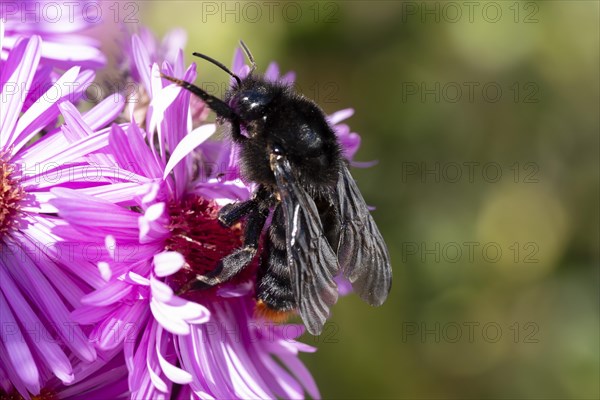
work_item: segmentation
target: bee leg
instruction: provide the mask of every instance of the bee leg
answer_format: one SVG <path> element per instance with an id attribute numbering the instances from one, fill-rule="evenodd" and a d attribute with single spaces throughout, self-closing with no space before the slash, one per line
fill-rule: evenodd
<path id="1" fill-rule="evenodd" d="M 234 142 L 240 144 L 245 142 L 249 139 L 241 133 L 241 129 L 239 121 L 236 116 L 236 118 L 234 119 L 229 119 L 231 126 L 231 137 Z"/>
<path id="2" fill-rule="evenodd" d="M 257 207 L 257 205 L 254 199 L 246 201 L 237 203 L 231 203 L 224 206 L 219 210 L 218 217 L 219 222 L 227 227 L 231 227 L 235 223 L 248 214 Z"/>
<path id="3" fill-rule="evenodd" d="M 252 199 L 242 202 L 228 204 L 222 207 L 218 214 L 218 219 L 224 226 L 229 227 L 254 210 L 261 207 L 264 208 L 270 206 L 271 199 L 269 198 L 273 195 L 261 184 L 256 191 Z"/>
<path id="4" fill-rule="evenodd" d="M 213 286 L 227 281 L 236 275 L 252 261 L 258 249 L 259 241 L 263 227 L 269 215 L 269 211 L 268 202 L 265 201 L 261 202 L 255 202 L 255 206 L 249 211 L 245 229 L 244 246 L 236 250 L 222 259 L 216 269 L 205 275 L 196 275 L 197 283 L 196 287 Z"/>

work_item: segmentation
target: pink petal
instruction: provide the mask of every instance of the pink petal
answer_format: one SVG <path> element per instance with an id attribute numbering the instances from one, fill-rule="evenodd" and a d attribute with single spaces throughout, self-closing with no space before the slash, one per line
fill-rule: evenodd
<path id="1" fill-rule="evenodd" d="M 133 232 L 137 226 L 137 222 L 138 214 L 99 198 L 94 198 L 74 190 L 63 188 L 54 188 L 50 190 L 57 197 L 52 200 L 52 204 L 58 209 L 62 217 L 68 219 L 71 224 L 83 226 L 87 225 L 105 228 L 116 228 L 129 229 Z"/>
<path id="2" fill-rule="evenodd" d="M 252 281 L 249 281 L 244 283 L 234 285 L 230 284 L 224 285 L 217 289 L 217 295 L 225 298 L 238 297 L 244 296 L 249 294 L 254 289 L 254 285 Z"/>
<path id="3" fill-rule="evenodd" d="M 166 207 L 165 203 L 160 202 L 162 203 L 158 203 L 154 204 L 147 208 L 145 214 L 144 212 L 144 217 L 148 220 L 153 222 L 159 220 L 159 218 L 163 216 L 165 212 Z"/>
<path id="4" fill-rule="evenodd" d="M 127 131 L 127 137 L 133 153 L 137 155 L 137 159 L 138 164 L 140 159 L 145 161 L 139 166 L 140 170 L 144 172 L 143 175 L 150 178 L 160 178 L 164 164 L 162 164 L 156 159 L 146 143 L 144 139 L 144 134 L 137 124 L 133 122 L 129 124 Z"/>
<path id="5" fill-rule="evenodd" d="M 146 303 L 138 301 L 131 305 L 127 304 L 123 304 L 119 307 L 107 318 L 103 319 L 99 325 L 96 325 L 90 336 L 90 340 L 95 340 L 97 347 L 103 350 L 111 350 L 120 346 L 124 341 L 133 340 L 138 331 L 142 326 L 146 309 Z"/>
<path id="6" fill-rule="evenodd" d="M 208 309 L 200 304 L 189 301 L 173 295 L 167 303 L 160 301 L 161 295 L 160 290 L 164 290 L 162 281 L 157 285 L 158 281 L 151 277 L 151 285 L 154 285 L 153 290 L 153 296 L 150 305 L 154 316 L 159 323 L 168 331 L 174 334 L 186 335 L 189 334 L 190 324 L 201 324 L 207 322 L 210 317 L 210 313 Z"/>
<path id="7" fill-rule="evenodd" d="M 240 70 L 244 67 L 245 63 L 245 57 L 244 53 L 242 49 L 238 47 L 235 51 L 232 63 L 232 67 L 231 69 L 234 73 L 242 78 L 240 75 Z"/>
<path id="8" fill-rule="evenodd" d="M 175 52 L 181 49 L 185 48 L 187 40 L 187 33 L 184 29 L 178 28 L 174 28 L 165 34 L 161 44 L 161 48 L 166 52 L 165 59 L 170 62 L 175 59 Z"/>
<path id="9" fill-rule="evenodd" d="M 91 136 L 78 140 L 77 142 L 71 143 L 69 147 L 65 148 L 51 148 L 45 147 L 44 159 L 40 160 L 39 163 L 44 166 L 49 166 L 65 164 L 78 161 L 83 157 L 108 145 L 108 132 L 103 132 L 101 131 Z"/>
<path id="10" fill-rule="evenodd" d="M 166 217 L 164 214 L 165 210 L 165 203 L 156 203 L 147 208 L 145 214 L 138 217 L 137 223 L 139 231 L 139 242 L 145 244 L 164 239 L 169 235 L 170 231 L 165 227 Z"/>
<path id="11" fill-rule="evenodd" d="M 112 276 L 112 271 L 109 263 L 101 261 L 102 262 L 98 262 L 98 269 L 102 278 L 106 281 L 109 281 Z"/>
<path id="12" fill-rule="evenodd" d="M 158 363 L 157 364 L 156 347 L 149 344 L 156 339 L 156 329 L 158 328 L 158 324 L 153 323 L 150 335 L 150 339 L 147 347 L 146 364 L 148 374 L 152 383 L 156 389 L 164 393 L 168 393 L 168 387 L 167 385 L 157 372 L 160 370 Z"/>
<path id="13" fill-rule="evenodd" d="M 289 71 L 280 78 L 280 82 L 284 83 L 282 84 L 292 85 L 294 84 L 296 77 L 296 76 L 295 72 L 291 71 Z"/>
<path id="14" fill-rule="evenodd" d="M 174 295 L 173 290 L 169 286 L 157 279 L 151 276 L 150 281 L 150 285 L 152 293 L 153 298 L 160 302 L 165 303 L 172 299 Z"/>
<path id="15" fill-rule="evenodd" d="M 16 283 L 2 266 L 0 266 L 0 280 L 3 285 L 2 291 L 5 293 L 8 302 L 24 327 L 33 344 L 38 350 L 36 354 L 40 357 L 49 369 L 64 383 L 68 383 L 72 382 L 74 378 L 70 361 L 56 341 L 40 340 L 35 337 L 37 329 L 42 338 L 50 338 L 50 334 L 16 287 Z M 34 327 L 36 331 L 32 332 L 28 330 Z"/>
<path id="16" fill-rule="evenodd" d="M 152 90 L 150 76 L 151 63 L 149 55 L 142 41 L 138 35 L 133 35 L 132 40 L 133 60 L 135 63 L 141 79 L 149 96 L 152 97 Z"/>
<path id="17" fill-rule="evenodd" d="M 168 305 L 172 310 L 174 314 L 191 324 L 200 324 L 208 322 L 210 318 L 210 311 L 202 305 L 191 301 L 188 301 L 175 295 L 168 304 Z"/>
<path id="18" fill-rule="evenodd" d="M 155 274 L 159 277 L 165 277 L 171 275 L 175 273 L 181 269 L 185 263 L 185 258 L 178 252 L 169 251 L 161 253 L 154 256 L 154 270 Z"/>
<path id="19" fill-rule="evenodd" d="M 285 366 L 295 375 L 299 382 L 301 382 L 306 389 L 308 393 L 312 398 L 316 399 L 320 398 L 320 394 L 316 384 L 313 377 L 304 364 L 300 361 L 298 357 L 294 355 L 286 355 L 279 357 Z"/>
<path id="20" fill-rule="evenodd" d="M 268 66 L 265 72 L 264 76 L 267 80 L 272 81 L 277 81 L 279 77 L 279 67 L 277 63 L 275 62 L 271 62 Z"/>
<path id="21" fill-rule="evenodd" d="M 110 182 L 103 177 L 104 173 L 111 174 L 107 171 L 103 172 L 100 168 L 87 164 L 82 165 L 70 164 L 57 164 L 52 162 L 41 168 L 31 171 L 36 173 L 36 175 L 30 175 L 26 169 L 23 175 L 26 178 L 21 181 L 23 186 L 29 191 L 38 190 L 71 182 Z"/>
<path id="22" fill-rule="evenodd" d="M 193 381 L 192 375 L 188 372 L 175 366 L 170 363 L 162 356 L 160 348 L 161 347 L 162 339 L 163 327 L 158 326 L 157 330 L 156 345 L 156 352 L 160 366 L 165 376 L 173 382 L 179 384 L 187 384 Z"/>
<path id="23" fill-rule="evenodd" d="M 108 185 L 97 186 L 83 189 L 78 189 L 77 191 L 93 197 L 106 200 L 116 204 L 120 204 L 122 203 L 129 204 L 132 200 L 139 192 L 140 188 L 140 184 L 136 183 L 122 182 L 124 183 L 112 183 Z"/>
<path id="24" fill-rule="evenodd" d="M 169 314 L 171 310 L 158 301 L 153 298 L 150 302 L 150 307 L 153 315 L 157 322 L 162 326 L 168 331 L 174 334 L 181 335 L 188 335 L 190 331 L 190 327 L 186 322 L 179 319 L 174 319 Z"/>
<path id="25" fill-rule="evenodd" d="M 206 124 L 195 129 L 183 138 L 172 153 L 163 174 L 163 180 L 170 173 L 175 166 L 197 147 L 203 143 L 215 133 L 216 129 L 216 124 Z"/>
<path id="26" fill-rule="evenodd" d="M 9 356 L 7 351 L 4 347 L 2 342 L 0 340 L 0 370 L 5 369 L 0 375 L 4 375 L 7 377 L 2 379 L 7 379 L 2 382 L 1 386 L 6 392 L 10 392 L 15 390 L 25 398 L 30 395 L 30 393 L 17 373 L 15 368 L 11 368 L 12 364 Z M 3 22 L 0 18 L 0 24 Z"/>
<path id="27" fill-rule="evenodd" d="M 121 94 L 115 93 L 102 101 L 82 116 L 84 120 L 94 131 L 104 127 L 116 119 L 122 112 L 125 104 L 125 99 Z"/>
<path id="28" fill-rule="evenodd" d="M 184 321 L 177 319 L 173 319 L 169 314 L 170 310 L 166 308 L 159 302 L 153 299 L 150 302 L 150 307 L 153 315 L 157 322 L 162 326 L 168 331 L 174 334 L 181 335 L 189 335 L 189 325 Z"/>
<path id="29" fill-rule="evenodd" d="M 114 281 L 108 283 L 103 287 L 85 296 L 81 300 L 81 304 L 100 306 L 106 306 L 115 303 L 128 295 L 132 291 L 132 287 L 125 283 L 118 281 Z"/>
<path id="30" fill-rule="evenodd" d="M 78 78 L 80 69 L 79 67 L 73 67 L 62 75 L 58 81 L 51 87 L 22 115 L 17 124 L 13 141 L 15 145 L 15 153 L 19 150 L 34 136 L 43 128 L 54 119 L 58 113 L 56 105 L 64 100 L 74 101 L 75 92 L 72 90 L 82 90 L 80 85 L 90 82 L 80 82 Z M 57 100 L 54 93 L 58 93 L 61 95 Z"/>
<path id="31" fill-rule="evenodd" d="M 176 99 L 181 92 L 182 88 L 174 84 L 172 84 L 160 89 L 157 88 L 157 92 L 153 98 L 150 105 L 152 109 L 152 116 L 146 128 L 148 132 L 153 132 L 163 119 L 166 110 Z M 159 71 L 157 67 L 155 71 Z"/>
<path id="32" fill-rule="evenodd" d="M 104 307 L 88 306 L 81 306 L 73 311 L 71 314 L 72 319 L 80 324 L 85 325 L 92 325 L 104 320 L 114 313 L 120 306 L 119 303 Z"/>
<path id="33" fill-rule="evenodd" d="M 5 345 L 10 360 L 17 374 L 29 391 L 38 395 L 40 391 L 39 374 L 37 367 L 30 350 L 21 334 L 18 324 L 13 314 L 8 305 L 8 302 L 0 289 L 0 322 L 4 332 L 0 346 Z"/>
<path id="34" fill-rule="evenodd" d="M 127 275 L 128 282 L 129 282 L 142 286 L 149 286 L 150 284 L 150 280 L 134 272 L 130 271 Z"/>
<path id="35" fill-rule="evenodd" d="M 98 68 L 106 63 L 106 56 L 94 46 L 84 45 L 79 45 L 71 43 L 67 47 L 62 43 L 55 43 L 51 41 L 45 41 L 40 53 L 44 59 L 61 61 L 65 61 L 64 63 L 60 63 L 59 66 L 64 65 L 64 66 L 76 64 L 88 68 Z"/>
<path id="36" fill-rule="evenodd" d="M 39 62 L 42 42 L 39 36 L 33 36 L 27 40 L 23 40 L 19 41 L 16 47 L 11 51 L 7 61 L 3 66 L 3 72 L 0 77 L 2 86 L 0 91 L 3 95 L 2 104 L 0 111 L 0 148 L 4 148 L 14 141 L 14 127 L 20 115 L 26 97 L 22 92 L 29 89 Z M 16 93 L 8 95 L 6 90 L 9 86 Z M 5 73 L 13 73 L 10 77 L 5 75 Z"/>
<path id="37" fill-rule="evenodd" d="M 340 110 L 332 114 L 327 117 L 328 122 L 332 125 L 335 125 L 344 120 L 350 117 L 354 114 L 354 109 L 350 108 Z"/>
<path id="38" fill-rule="evenodd" d="M 38 308 L 43 311 L 45 315 L 55 328 L 59 336 L 63 341 L 79 358 L 88 362 L 93 362 L 96 358 L 96 353 L 79 326 L 74 326 L 70 313 L 54 287 L 53 287 L 37 265 L 28 257 L 23 257 L 20 263 L 12 263 L 8 260 L 7 271 L 16 279 L 23 274 L 27 277 L 27 281 L 32 283 L 29 285 L 24 285 L 23 289 Z M 55 357 L 62 357 L 60 354 L 56 356 L 56 349 L 54 349 Z M 3 284 L 11 285 L 3 280 Z M 50 264 L 48 259 L 44 264 Z M 44 271 L 47 275 L 49 271 Z M 10 279 L 7 275 L 6 279 Z M 68 363 L 70 371 L 70 363 Z"/>

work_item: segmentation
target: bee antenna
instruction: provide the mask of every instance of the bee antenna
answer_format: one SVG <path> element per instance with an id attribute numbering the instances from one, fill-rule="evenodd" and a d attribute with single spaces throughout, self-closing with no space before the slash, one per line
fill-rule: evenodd
<path id="1" fill-rule="evenodd" d="M 215 65 L 227 73 L 235 79 L 239 87 L 241 84 L 241 79 L 225 66 L 225 65 L 218 61 L 206 55 L 196 52 L 192 54 L 197 57 L 201 58 Z"/>
<path id="2" fill-rule="evenodd" d="M 245 43 L 241 40 L 240 39 L 240 44 L 244 52 L 251 64 L 251 72 L 253 72 L 257 67 L 256 63 L 249 49 Z"/>

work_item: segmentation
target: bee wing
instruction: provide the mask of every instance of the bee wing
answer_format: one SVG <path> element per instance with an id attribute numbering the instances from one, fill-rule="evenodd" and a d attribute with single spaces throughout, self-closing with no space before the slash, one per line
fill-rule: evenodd
<path id="1" fill-rule="evenodd" d="M 344 274 L 352 284 L 354 289 L 362 299 L 371 305 L 378 306 L 384 302 L 391 288 L 392 276 L 389 254 L 385 243 L 375 223 L 360 192 L 345 163 L 341 167 L 336 196 L 341 227 L 337 253 L 339 262 Z"/>
<path id="2" fill-rule="evenodd" d="M 288 160 L 283 157 L 273 156 L 271 164 L 277 183 L 286 223 L 286 247 L 291 280 L 296 302 L 299 309 L 299 313 L 309 332 L 314 335 L 320 334 L 324 324 L 329 315 L 329 309 L 337 300 L 338 295 L 337 286 L 333 278 L 339 268 L 337 258 L 323 233 L 323 229 L 315 202 L 304 189 L 296 184 L 296 180 L 291 172 L 291 167 Z"/>

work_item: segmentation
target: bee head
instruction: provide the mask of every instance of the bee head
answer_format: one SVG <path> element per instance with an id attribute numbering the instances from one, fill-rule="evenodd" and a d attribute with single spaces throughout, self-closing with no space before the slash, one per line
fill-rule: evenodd
<path id="1" fill-rule="evenodd" d="M 247 78 L 242 84 L 241 88 L 234 91 L 231 95 L 229 103 L 234 111 L 244 123 L 255 121 L 265 116 L 276 94 L 268 85 L 246 82 L 252 78 Z"/>

